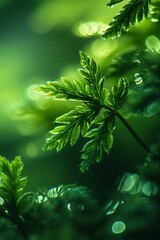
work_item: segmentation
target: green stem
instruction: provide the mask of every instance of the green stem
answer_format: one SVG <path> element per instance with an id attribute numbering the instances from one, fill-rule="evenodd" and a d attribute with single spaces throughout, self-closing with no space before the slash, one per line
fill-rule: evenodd
<path id="1" fill-rule="evenodd" d="M 102 105 L 102 107 L 112 112 L 113 112 L 113 113 L 125 126 L 131 134 L 136 140 L 143 148 L 147 153 L 151 153 L 151 150 L 150 149 L 144 142 L 137 134 L 129 124 L 122 116 L 120 113 L 119 115 L 119 113 L 108 106 L 104 105 Z"/>

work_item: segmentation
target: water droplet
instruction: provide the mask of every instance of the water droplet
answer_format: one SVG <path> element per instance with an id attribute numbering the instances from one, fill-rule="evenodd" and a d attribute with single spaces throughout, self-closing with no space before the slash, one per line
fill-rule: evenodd
<path id="1" fill-rule="evenodd" d="M 47 192 L 47 196 L 50 198 L 54 198 L 58 197 L 59 194 L 58 193 L 57 188 L 53 188 L 51 189 Z"/>
<path id="2" fill-rule="evenodd" d="M 43 196 L 42 195 L 38 195 L 37 200 L 38 203 L 42 203 L 43 201 Z"/>
<path id="3" fill-rule="evenodd" d="M 143 78 L 141 77 L 137 77 L 135 80 L 136 85 L 138 85 L 142 83 L 143 83 Z"/>
<path id="4" fill-rule="evenodd" d="M 159 113 L 160 113 L 160 106 L 159 108 L 160 104 L 160 100 L 156 100 L 158 101 L 153 102 L 144 109 L 143 114 L 145 117 L 150 117 Z"/>
<path id="5" fill-rule="evenodd" d="M 122 192 L 129 192 L 130 195 L 135 194 L 139 192 L 141 188 L 141 182 L 139 180 L 139 176 L 137 174 L 133 174 L 128 173 L 124 174 L 124 175 L 121 180 L 118 187 L 118 190 Z"/>
<path id="6" fill-rule="evenodd" d="M 107 204 L 106 208 L 107 212 L 106 214 L 109 215 L 114 213 L 119 205 L 123 203 L 120 201 L 116 201 L 116 202 L 112 200 Z"/>
<path id="7" fill-rule="evenodd" d="M 133 187 L 135 183 L 136 179 L 134 175 L 132 174 L 126 173 L 123 177 L 118 187 L 118 191 L 119 190 L 122 192 L 126 192 L 130 191 Z"/>
<path id="8" fill-rule="evenodd" d="M 133 60 L 134 63 L 136 63 L 140 64 L 140 60 L 138 59 Z"/>
<path id="9" fill-rule="evenodd" d="M 0 197 L 0 205 L 3 205 L 4 201 L 2 197 Z"/>
<path id="10" fill-rule="evenodd" d="M 125 223 L 121 221 L 116 221 L 112 226 L 112 232 L 116 234 L 119 234 L 125 231 L 126 227 Z"/>
<path id="11" fill-rule="evenodd" d="M 48 198 L 46 195 L 43 200 L 43 202 L 45 202 L 49 199 Z"/>
<path id="12" fill-rule="evenodd" d="M 158 189 L 158 186 L 156 184 L 149 181 L 145 183 L 144 184 L 142 188 L 142 190 L 143 194 L 149 197 L 149 196 L 153 196 L 157 193 Z"/>
<path id="13" fill-rule="evenodd" d="M 158 38 L 154 35 L 150 35 L 146 40 L 145 43 L 148 49 L 152 50 L 153 51 L 159 51 L 160 49 L 160 42 Z"/>
<path id="14" fill-rule="evenodd" d="M 160 20 L 157 18 L 151 18 L 151 21 L 154 22 L 158 22 Z"/>
<path id="15" fill-rule="evenodd" d="M 80 203 L 76 203 L 72 202 L 73 203 L 69 203 L 67 206 L 68 210 L 71 211 L 83 211 L 84 209 L 84 205 Z"/>
<path id="16" fill-rule="evenodd" d="M 135 73 L 134 76 L 136 78 L 140 76 L 140 73 Z"/>

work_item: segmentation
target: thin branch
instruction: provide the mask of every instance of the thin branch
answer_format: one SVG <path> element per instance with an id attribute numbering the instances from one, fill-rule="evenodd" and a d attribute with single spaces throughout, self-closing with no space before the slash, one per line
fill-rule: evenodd
<path id="1" fill-rule="evenodd" d="M 136 140 L 143 148 L 146 152 L 150 154 L 151 152 L 151 150 L 150 149 L 138 135 L 130 125 L 122 116 L 122 115 L 118 113 L 118 112 L 114 110 L 110 107 L 105 105 L 102 105 L 102 107 L 114 113 L 114 114 L 125 126 L 131 134 Z"/>

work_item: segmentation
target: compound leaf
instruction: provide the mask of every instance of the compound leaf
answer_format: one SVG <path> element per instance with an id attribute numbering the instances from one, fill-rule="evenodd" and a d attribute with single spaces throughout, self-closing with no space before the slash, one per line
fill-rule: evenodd
<path id="1" fill-rule="evenodd" d="M 113 141 L 113 137 L 112 133 L 114 129 L 114 124 L 113 126 L 114 120 L 114 116 L 110 113 L 109 115 L 106 111 L 102 124 L 101 122 L 98 127 L 91 130 L 86 134 L 86 137 L 91 138 L 91 140 L 87 142 L 84 146 L 82 150 L 82 157 L 81 155 L 82 162 L 80 166 L 80 170 L 83 172 L 87 171 L 89 169 L 90 165 L 94 163 L 99 162 L 102 160 L 103 154 L 105 152 L 108 154 L 110 151 L 112 147 Z M 112 128 L 111 126 L 112 124 Z"/>
<path id="2" fill-rule="evenodd" d="M 104 92 L 103 88 L 104 78 L 102 75 L 100 68 L 93 59 L 92 59 L 83 52 L 80 51 L 80 62 L 83 69 L 79 69 L 79 72 L 81 75 L 89 84 L 92 94 L 93 97 L 100 102 L 103 102 L 104 98 Z"/>
<path id="3" fill-rule="evenodd" d="M 109 24 L 110 26 L 106 31 L 103 36 L 104 37 L 108 38 L 112 38 L 120 36 L 123 30 L 126 31 L 128 30 L 130 25 L 134 25 L 136 22 L 140 22 L 145 18 L 148 16 L 149 9 L 149 5 L 151 1 L 152 0 L 132 0 L 122 8 L 122 10 L 115 16 L 110 24 Z M 109 5 L 113 5 L 112 3 L 110 4 L 109 2 Z"/>
<path id="4" fill-rule="evenodd" d="M 53 135 L 47 140 L 46 149 L 55 149 L 59 151 L 66 146 L 69 141 L 70 145 L 74 145 L 77 141 L 80 135 L 84 136 L 88 130 L 93 121 L 98 114 L 100 109 L 99 109 L 94 106 L 83 104 L 85 105 L 79 106 L 78 106 L 73 110 L 59 117 L 54 121 L 57 123 L 63 124 L 61 125 L 56 127 L 51 131 L 49 132 Z"/>
<path id="5" fill-rule="evenodd" d="M 86 91 L 85 84 L 84 84 L 77 80 L 74 80 L 72 81 L 66 78 L 61 78 L 62 82 L 50 81 L 46 83 L 49 85 L 45 86 L 41 86 L 36 89 L 37 91 L 42 93 L 49 97 L 51 97 L 55 100 L 64 100 L 85 101 L 89 101 L 91 100 L 89 94 L 90 93 Z"/>
<path id="6" fill-rule="evenodd" d="M 113 86 L 110 93 L 109 92 L 108 99 L 108 107 L 109 105 L 112 109 L 117 110 L 122 106 L 126 99 L 128 92 L 128 84 L 126 80 L 126 79 L 121 78 L 123 79 L 119 79 L 118 84 L 118 86 Z"/>
<path id="7" fill-rule="evenodd" d="M 28 195 L 31 195 L 31 193 L 24 194 L 23 191 L 27 181 L 27 177 L 21 177 L 21 173 L 23 169 L 23 164 L 21 159 L 22 158 L 18 156 L 12 161 L 11 162 L 4 157 L 0 157 L 0 177 L 1 181 L 0 188 L 0 195 L 3 199 L 4 200 L 4 204 L 3 204 L 7 211 L 10 216 L 14 216 L 16 214 L 20 214 L 21 208 L 22 198 L 24 203 L 27 197 L 28 199 Z"/>
<path id="8" fill-rule="evenodd" d="M 102 75 L 100 68 L 97 65 L 94 60 L 88 57 L 85 53 L 81 52 L 80 53 L 80 62 L 83 69 L 79 69 L 79 72 L 83 78 L 88 82 L 86 83 L 82 82 L 78 80 L 72 80 L 72 81 L 66 78 L 61 78 L 61 81 L 51 81 L 47 82 L 47 86 L 42 85 L 36 89 L 37 91 L 42 93 L 46 95 L 47 97 L 51 97 L 55 100 L 70 100 L 88 102 L 102 102 L 104 98 L 104 92 L 103 88 L 104 78 Z"/>

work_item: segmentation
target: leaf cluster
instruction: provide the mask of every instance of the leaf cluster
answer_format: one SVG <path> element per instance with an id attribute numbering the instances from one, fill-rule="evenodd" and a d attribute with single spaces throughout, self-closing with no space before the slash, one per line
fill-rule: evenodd
<path id="1" fill-rule="evenodd" d="M 0 221 L 1 224 L 0 229 L 0 234 L 3 239 L 8 239 L 13 237 L 20 240 L 25 239 L 46 239 L 59 239 L 63 240 L 67 238 L 70 239 L 82 239 L 85 235 L 85 239 L 91 240 L 92 239 L 102 239 L 106 237 L 106 217 L 104 212 L 101 207 L 99 207 L 96 201 L 92 198 L 88 189 L 82 186 L 77 186 L 76 184 L 62 185 L 53 188 L 49 190 L 39 190 L 29 199 L 30 201 L 25 200 L 26 204 L 22 206 L 20 212 L 20 202 L 26 197 L 27 193 L 23 193 L 26 182 L 26 178 L 21 176 L 23 165 L 21 158 L 17 157 L 11 162 L 4 157 L 0 157 L 1 180 L 0 193 L 0 214 L 1 212 Z"/>
<path id="2" fill-rule="evenodd" d="M 61 82 L 49 82 L 47 86 L 41 86 L 36 90 L 54 99 L 82 101 L 82 105 L 75 107 L 75 109 L 55 119 L 55 123 L 60 125 L 57 126 L 50 132 L 52 135 L 47 141 L 45 148 L 47 149 L 55 149 L 58 151 L 62 150 L 69 142 L 72 147 L 77 142 L 80 136 L 92 139 L 84 145 L 82 151 L 82 159 L 83 161 L 80 168 L 81 171 L 86 171 L 92 163 L 101 162 L 104 152 L 109 153 L 113 143 L 113 136 L 112 134 L 115 127 L 114 125 L 116 112 L 119 108 L 121 108 L 126 99 L 128 91 L 128 86 L 125 79 L 120 79 L 117 86 L 112 87 L 111 92 L 107 95 L 107 91 L 104 87 L 104 82 L 105 76 L 103 76 L 100 68 L 93 59 L 92 59 L 84 53 L 80 51 L 80 60 L 81 68 L 79 72 L 83 79 L 83 82 L 79 80 L 67 80 L 63 78 Z M 98 118 L 102 118 L 102 120 L 98 122 Z M 102 109 L 104 109 L 103 114 Z"/>
<path id="3" fill-rule="evenodd" d="M 120 36 L 123 31 L 128 31 L 130 25 L 135 25 L 136 22 L 140 22 L 145 18 L 147 18 L 149 11 L 149 5 L 151 1 L 149 0 L 134 0 L 130 1 L 125 5 L 123 7 L 121 11 L 113 18 L 112 22 L 110 22 L 109 27 L 105 32 L 103 35 L 103 37 L 108 38 L 114 38 Z M 111 6 L 113 6 L 118 3 L 123 1 L 115 0 L 110 0 L 108 4 L 106 5 Z"/>
<path id="4" fill-rule="evenodd" d="M 147 49 L 136 50 L 127 52 L 121 55 L 114 59 L 112 64 L 108 67 L 107 76 L 115 78 L 120 75 L 127 78 L 129 83 L 130 92 L 129 90 L 127 105 L 126 103 L 126 111 L 131 114 L 142 114 L 146 116 L 154 115 L 160 111 L 158 105 L 160 96 L 159 89 L 160 85 L 159 81 L 160 67 L 159 69 L 160 63 L 159 56 L 160 56 L 158 52 Z M 149 110 L 152 103 L 155 106 L 153 110 Z"/>
<path id="5" fill-rule="evenodd" d="M 84 238 L 88 240 L 94 239 L 96 240 L 100 240 L 106 237 L 106 217 L 104 212 L 101 207 L 99 207 L 96 201 L 90 196 L 90 192 L 84 187 L 73 184 L 67 185 L 61 185 L 53 188 L 48 191 L 43 192 L 38 194 L 36 199 L 36 203 L 33 210 L 28 217 L 30 224 L 33 224 L 32 228 L 37 237 L 36 239 L 54 239 L 52 238 L 65 240 L 66 238 L 71 239 L 77 239 L 79 240 Z M 36 226 L 34 226 L 33 222 L 36 222 Z"/>
<path id="6" fill-rule="evenodd" d="M 16 210 L 20 211 L 22 202 L 24 200 L 23 197 L 24 197 L 23 192 L 25 186 L 27 181 L 27 178 L 25 177 L 21 177 L 21 173 L 23 168 L 23 164 L 20 157 L 16 157 L 12 162 L 9 162 L 6 158 L 2 157 L 0 159 L 0 176 L 1 180 L 0 185 L 0 195 L 2 198 L 4 202 L 4 204 L 8 212 L 8 213 L 12 215 L 12 211 Z"/>
<path id="7" fill-rule="evenodd" d="M 24 238 L 25 236 L 26 238 L 26 229 L 24 228 L 25 222 L 24 216 L 32 207 L 33 199 L 34 199 L 33 195 L 35 195 L 33 193 L 29 192 L 24 193 L 24 188 L 28 179 L 25 177 L 20 177 L 23 169 L 23 163 L 21 159 L 22 158 L 18 156 L 12 161 L 7 160 L 6 158 L 1 156 L 0 159 L 0 210 L 2 217 L 3 217 L 11 221 L 17 228 Z"/>

